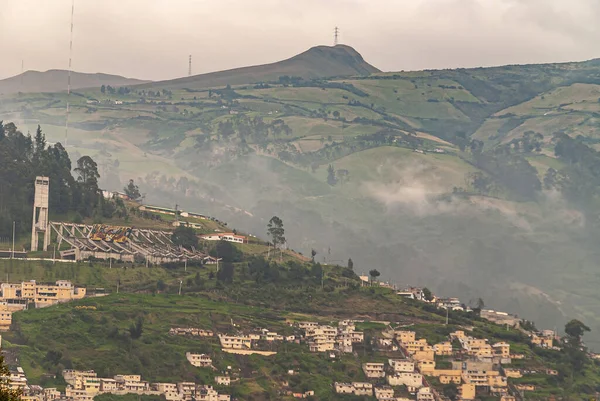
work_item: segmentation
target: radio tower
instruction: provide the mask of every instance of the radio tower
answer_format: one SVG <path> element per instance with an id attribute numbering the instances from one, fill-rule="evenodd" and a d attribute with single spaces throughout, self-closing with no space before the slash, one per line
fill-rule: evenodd
<path id="1" fill-rule="evenodd" d="M 71 78 L 72 56 L 73 32 L 74 7 L 75 1 L 76 0 L 72 0 L 71 24 L 70 27 L 70 39 L 69 58 L 68 71 L 67 94 L 67 99 L 66 106 L 67 104 L 66 112 L 65 135 L 65 147 L 67 146 L 68 138 L 69 109 L 70 105 L 69 102 L 71 87 Z"/>
<path id="2" fill-rule="evenodd" d="M 339 28 L 336 26 L 334 30 L 334 46 L 338 45 Z"/>
<path id="3" fill-rule="evenodd" d="M 188 72 L 188 76 L 191 76 L 192 74 L 192 55 L 189 55 L 189 61 Z"/>

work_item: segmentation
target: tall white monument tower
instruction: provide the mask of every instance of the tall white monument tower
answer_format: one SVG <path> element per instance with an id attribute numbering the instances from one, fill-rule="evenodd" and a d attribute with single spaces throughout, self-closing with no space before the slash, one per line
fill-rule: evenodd
<path id="1" fill-rule="evenodd" d="M 35 192 L 33 210 L 32 232 L 31 243 L 31 251 L 38 251 L 39 235 L 40 231 L 44 233 L 44 239 L 43 250 L 46 252 L 50 241 L 50 231 L 48 228 L 48 223 L 49 217 L 48 213 L 49 197 L 49 178 L 47 177 L 37 176 L 35 182 Z"/>

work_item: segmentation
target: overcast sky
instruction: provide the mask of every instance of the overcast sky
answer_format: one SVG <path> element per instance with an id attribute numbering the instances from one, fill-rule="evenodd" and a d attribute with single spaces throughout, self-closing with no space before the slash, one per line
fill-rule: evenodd
<path id="1" fill-rule="evenodd" d="M 482 66 L 523 63 L 582 60 L 600 57 L 600 0 L 75 0 L 72 70 L 86 72 L 102 72 L 155 80 L 187 76 L 188 55 L 193 54 L 193 74 L 277 61 L 292 56 L 315 45 L 333 43 L 333 27 L 340 26 L 340 42 L 354 47 L 368 62 L 385 71 Z M 0 79 L 20 73 L 22 59 L 26 70 L 66 69 L 68 65 L 71 0 L 0 0 Z"/>

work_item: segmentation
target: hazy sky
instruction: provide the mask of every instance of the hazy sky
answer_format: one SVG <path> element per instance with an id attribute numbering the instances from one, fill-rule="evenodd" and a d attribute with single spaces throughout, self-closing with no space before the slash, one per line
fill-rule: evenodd
<path id="1" fill-rule="evenodd" d="M 340 26 L 340 42 L 354 47 L 373 65 L 385 71 L 466 66 L 482 66 L 519 63 L 582 60 L 600 57 L 600 0 L 75 0 L 75 13 L 73 51 L 73 70 L 85 72 L 103 72 L 148 79 L 165 79 L 187 75 L 188 55 L 193 54 L 193 74 L 275 61 L 292 56 L 314 45 L 333 43 L 333 26 Z M 68 65 L 71 0 L 0 0 L 0 79 L 20 73 L 22 59 L 26 70 L 66 69 Z"/>

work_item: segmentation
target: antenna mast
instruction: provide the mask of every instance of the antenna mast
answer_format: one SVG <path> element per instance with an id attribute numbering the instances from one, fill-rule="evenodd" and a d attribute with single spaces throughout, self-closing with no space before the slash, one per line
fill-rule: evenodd
<path id="1" fill-rule="evenodd" d="M 71 78 L 72 56 L 73 32 L 74 8 L 75 0 L 72 0 L 72 6 L 70 32 L 69 60 L 68 69 L 67 95 L 67 99 L 66 106 L 67 104 L 66 112 L 65 135 L 65 146 L 67 146 L 68 138 L 69 109 L 70 107 L 69 101 L 71 89 Z"/>
<path id="2" fill-rule="evenodd" d="M 334 46 L 338 45 L 339 28 L 336 26 L 334 30 Z"/>
<path id="3" fill-rule="evenodd" d="M 188 76 L 191 76 L 192 74 L 192 55 L 189 55 L 189 61 Z"/>

